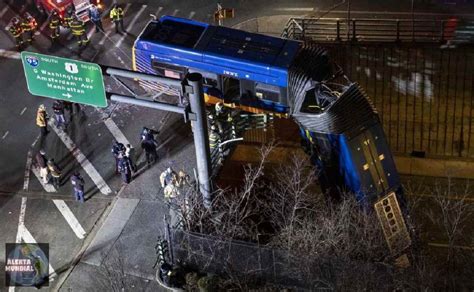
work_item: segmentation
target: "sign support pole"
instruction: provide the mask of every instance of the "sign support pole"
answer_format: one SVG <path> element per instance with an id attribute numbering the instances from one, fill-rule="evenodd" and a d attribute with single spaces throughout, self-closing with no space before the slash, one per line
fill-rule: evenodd
<path id="1" fill-rule="evenodd" d="M 208 133 L 207 122 L 205 111 L 202 78 L 201 74 L 197 73 L 190 73 L 187 77 L 189 87 L 186 88 L 189 94 L 189 98 L 191 107 L 191 111 L 195 114 L 195 120 L 191 120 L 193 131 L 196 155 L 199 184 L 199 188 L 203 198 L 204 205 L 207 209 L 211 207 L 212 200 L 212 196 L 210 180 L 210 150 Z"/>

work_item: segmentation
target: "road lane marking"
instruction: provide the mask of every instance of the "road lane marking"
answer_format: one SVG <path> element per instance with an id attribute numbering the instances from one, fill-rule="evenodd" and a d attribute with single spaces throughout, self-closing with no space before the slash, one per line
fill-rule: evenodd
<path id="1" fill-rule="evenodd" d="M 90 40 L 96 29 L 95 28 L 94 26 L 87 34 L 87 39 L 88 39 Z M 100 30 L 99 31 L 100 33 Z"/>
<path id="2" fill-rule="evenodd" d="M 76 235 L 79 239 L 83 239 L 86 233 L 86 232 L 81 225 L 70 209 L 67 205 L 63 200 L 53 200 L 54 203 Z"/>
<path id="3" fill-rule="evenodd" d="M 178 14 L 179 10 L 180 9 L 175 9 L 172 15 L 172 16 L 176 16 Z"/>
<path id="4" fill-rule="evenodd" d="M 104 35 L 102 39 L 100 40 L 99 45 L 103 45 L 105 42 L 107 38 L 109 38 L 110 35 L 114 28 L 111 27 Z M 127 11 L 131 5 L 131 3 L 127 3 L 125 9 L 124 8 L 124 13 L 125 15 Z M 115 24 L 112 20 L 111 25 L 111 26 L 115 26 Z"/>
<path id="5" fill-rule="evenodd" d="M 161 12 L 163 9 L 164 8 L 160 6 L 156 12 L 155 11 L 155 15 L 158 19 L 158 16 Z"/>
<path id="6" fill-rule="evenodd" d="M 104 123 L 114 137 L 117 141 L 123 143 L 124 145 L 131 144 L 120 129 L 118 127 L 114 121 L 113 122 L 112 118 L 108 118 L 104 120 Z"/>
<path id="7" fill-rule="evenodd" d="M 39 167 L 35 166 L 34 165 L 31 169 L 33 173 L 37 178 L 43 187 L 46 192 L 57 192 L 57 191 L 53 185 L 49 184 L 45 184 L 43 181 L 43 180 L 40 175 L 40 171 Z"/>
<path id="8" fill-rule="evenodd" d="M 32 243 L 36 244 L 37 242 L 31 234 L 24 224 L 23 223 L 20 227 L 19 225 L 19 230 L 21 230 L 21 237 L 25 243 Z M 50 262 L 49 263 L 49 275 L 50 281 L 53 281 L 53 279 L 51 279 L 57 276 L 57 275 Z"/>
<path id="9" fill-rule="evenodd" d="M 8 6 L 6 6 L 1 10 L 0 14 L 0 18 L 4 16 L 4 15 L 7 11 L 8 10 Z"/>
<path id="10" fill-rule="evenodd" d="M 6 131 L 2 137 L 2 140 L 6 138 L 8 136 L 9 132 L 10 131 Z"/>
<path id="11" fill-rule="evenodd" d="M 194 11 L 193 11 L 189 14 L 188 18 L 191 19 L 195 16 L 196 12 Z"/>
<path id="12" fill-rule="evenodd" d="M 37 143 L 40 138 L 41 134 L 38 134 L 38 135 L 35 139 L 31 145 L 31 147 L 34 147 L 36 143 Z"/>
<path id="13" fill-rule="evenodd" d="M 20 112 L 20 116 L 24 114 L 24 113 L 27 109 L 27 107 L 24 107 L 22 111 Z"/>
<path id="14" fill-rule="evenodd" d="M 63 142 L 68 149 L 76 159 L 82 167 L 99 189 L 102 194 L 107 195 L 113 192 L 95 168 L 86 157 L 74 143 L 66 133 L 55 126 L 51 118 L 49 124 Z"/>
<path id="15" fill-rule="evenodd" d="M 27 154 L 27 159 L 25 171 L 24 180 L 23 190 L 27 191 L 28 190 L 30 175 L 32 163 L 32 150 L 29 150 Z"/>
<path id="16" fill-rule="evenodd" d="M 2 57 L 12 59 L 20 59 L 21 57 L 19 52 L 6 50 L 2 49 L 0 49 L 0 57 Z"/>
<path id="17" fill-rule="evenodd" d="M 127 27 L 126 28 L 127 33 L 126 33 L 123 35 L 122 36 L 116 44 L 115 47 L 120 47 L 122 43 L 125 39 L 128 34 L 127 34 L 133 27 L 138 19 L 144 11 L 146 9 L 147 5 L 142 5 L 142 6 L 138 12 L 139 13 L 136 13 L 134 17 Z"/>

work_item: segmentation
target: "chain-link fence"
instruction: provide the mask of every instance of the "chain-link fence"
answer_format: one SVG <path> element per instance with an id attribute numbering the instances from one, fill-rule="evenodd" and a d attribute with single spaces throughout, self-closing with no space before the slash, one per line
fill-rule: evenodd
<path id="1" fill-rule="evenodd" d="M 171 230 L 171 241 L 175 258 L 190 267 L 200 271 L 225 276 L 231 275 L 233 279 L 247 284 L 252 283 L 270 283 L 275 285 L 325 291 L 337 289 L 342 277 L 350 282 L 351 277 L 358 277 L 365 274 L 368 279 L 373 277 L 377 281 L 388 281 L 389 272 L 385 266 L 352 261 L 347 261 L 314 257 L 295 257 L 291 252 L 262 246 L 254 243 L 232 240 L 225 240 L 202 234 L 188 232 L 181 230 Z"/>

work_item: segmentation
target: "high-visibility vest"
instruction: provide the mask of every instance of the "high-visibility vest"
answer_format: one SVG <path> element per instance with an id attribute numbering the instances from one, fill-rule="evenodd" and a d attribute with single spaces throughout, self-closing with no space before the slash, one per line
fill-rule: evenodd
<path id="1" fill-rule="evenodd" d="M 113 21 L 117 21 L 122 19 L 124 14 L 123 9 L 120 7 L 116 8 L 113 8 L 110 13 L 110 17 Z"/>
<path id="2" fill-rule="evenodd" d="M 72 34 L 78 36 L 76 35 L 81 35 L 85 33 L 84 23 L 82 21 L 78 20 L 74 20 L 70 23 L 70 27 L 72 31 Z"/>
<path id="3" fill-rule="evenodd" d="M 9 32 L 13 35 L 14 38 L 20 37 L 22 32 L 22 28 L 18 26 L 12 26 L 9 28 Z"/>
<path id="4" fill-rule="evenodd" d="M 51 29 L 56 29 L 59 25 L 60 21 L 59 17 L 54 17 L 50 20 L 49 27 Z"/>

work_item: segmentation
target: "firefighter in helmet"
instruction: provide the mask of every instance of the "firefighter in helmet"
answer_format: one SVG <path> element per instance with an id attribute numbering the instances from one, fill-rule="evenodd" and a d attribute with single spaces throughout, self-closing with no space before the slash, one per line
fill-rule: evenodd
<path id="1" fill-rule="evenodd" d="M 30 44 L 32 43 L 34 37 L 34 33 L 36 32 L 37 27 L 37 23 L 34 17 L 30 14 L 27 12 L 25 12 L 21 23 L 22 33 L 23 31 L 24 40 Z"/>
<path id="2" fill-rule="evenodd" d="M 68 6 L 64 15 L 62 23 L 62 26 L 66 28 L 70 28 L 70 25 L 73 20 L 73 16 L 75 15 L 75 9 L 73 5 L 74 4 L 72 4 Z"/>
<path id="3" fill-rule="evenodd" d="M 23 44 L 22 35 L 22 29 L 20 20 L 16 17 L 13 17 L 8 27 L 8 30 L 15 40 L 16 46 L 18 49 Z"/>
<path id="4" fill-rule="evenodd" d="M 58 11 L 55 9 L 53 9 L 50 16 L 49 27 L 51 34 L 50 33 L 51 41 L 54 43 L 56 41 L 59 36 L 60 32 L 60 22 L 61 20 Z"/>
<path id="5" fill-rule="evenodd" d="M 72 20 L 69 25 L 70 25 L 71 31 L 73 35 L 76 39 L 79 46 L 80 47 L 85 46 L 87 45 L 89 41 L 87 37 L 84 22 L 77 17 L 77 15 L 73 15 Z"/>

